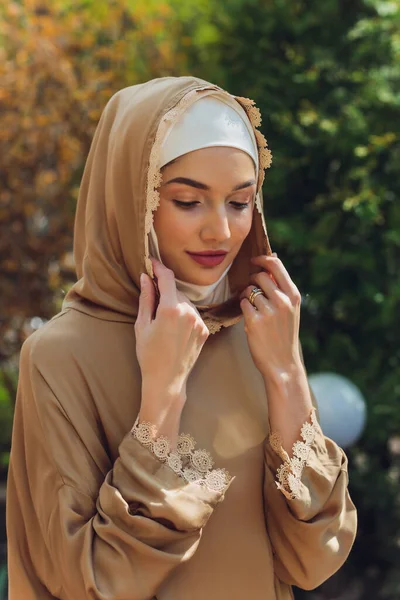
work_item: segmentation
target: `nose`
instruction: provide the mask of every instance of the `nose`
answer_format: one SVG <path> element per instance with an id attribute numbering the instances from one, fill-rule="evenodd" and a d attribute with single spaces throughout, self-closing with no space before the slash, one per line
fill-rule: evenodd
<path id="1" fill-rule="evenodd" d="M 203 241 L 208 242 L 216 242 L 220 243 L 228 240 L 231 236 L 231 232 L 230 225 L 227 213 L 224 207 L 222 209 L 210 211 L 202 227 L 201 234 Z"/>

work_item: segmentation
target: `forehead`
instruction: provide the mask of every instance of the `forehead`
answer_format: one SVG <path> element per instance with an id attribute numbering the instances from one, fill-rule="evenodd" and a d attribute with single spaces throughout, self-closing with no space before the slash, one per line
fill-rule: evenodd
<path id="1" fill-rule="evenodd" d="M 245 152 L 236 148 L 226 147 L 211 147 L 209 148 L 204 148 L 190 152 L 178 158 L 170 164 L 166 165 L 162 171 L 164 183 L 170 179 L 181 176 L 189 177 L 205 183 L 211 187 L 215 187 L 224 182 L 234 185 L 241 183 L 245 180 L 255 178 L 256 174 L 256 169 L 252 158 Z"/>

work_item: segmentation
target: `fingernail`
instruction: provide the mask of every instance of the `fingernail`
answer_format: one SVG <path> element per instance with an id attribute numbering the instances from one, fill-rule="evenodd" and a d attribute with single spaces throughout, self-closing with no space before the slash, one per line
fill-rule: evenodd
<path id="1" fill-rule="evenodd" d="M 142 286 L 144 285 L 146 280 L 145 278 L 145 274 L 143 272 L 140 276 L 140 287 L 144 287 Z"/>
<path id="2" fill-rule="evenodd" d="M 278 257 L 277 253 L 275 252 L 271 254 L 273 255 L 271 256 Z"/>

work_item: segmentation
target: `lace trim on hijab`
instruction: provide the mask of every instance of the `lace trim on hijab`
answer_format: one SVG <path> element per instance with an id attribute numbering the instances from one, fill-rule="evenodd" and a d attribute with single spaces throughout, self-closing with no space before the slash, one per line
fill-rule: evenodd
<path id="1" fill-rule="evenodd" d="M 139 418 L 138 416 L 132 430 L 134 436 L 141 444 L 149 449 L 161 462 L 165 463 L 177 474 L 187 482 L 196 484 L 206 487 L 210 490 L 218 492 L 223 492 L 227 487 L 232 478 L 225 469 L 212 469 L 214 462 L 209 452 L 202 449 L 195 449 L 196 443 L 193 437 L 189 434 L 181 433 L 178 438 L 176 449 L 172 451 L 170 442 L 168 438 L 164 436 L 155 437 L 156 427 L 148 422 L 138 422 Z"/>
<path id="2" fill-rule="evenodd" d="M 149 235 L 153 222 L 153 214 L 159 205 L 160 197 L 158 189 L 162 181 L 162 175 L 159 166 L 161 149 L 163 141 L 169 129 L 198 97 L 199 93 L 210 94 L 217 92 L 224 92 L 231 97 L 228 92 L 216 86 L 204 86 L 193 90 L 184 95 L 178 104 L 164 115 L 159 124 L 150 156 L 147 177 L 147 196 L 145 220 L 145 263 L 148 274 L 153 275 L 152 264 L 149 257 Z M 265 169 L 270 167 L 272 160 L 272 154 L 268 148 L 266 139 L 262 133 L 256 129 L 261 123 L 261 114 L 254 101 L 245 97 L 231 96 L 236 99 L 246 112 L 254 131 L 259 155 L 258 190 L 262 186 L 265 175 Z M 213 319 L 205 317 L 204 321 L 211 334 L 218 332 L 223 325 Z M 256 197 L 256 206 L 264 222 L 264 217 L 259 193 Z"/>
<path id="3" fill-rule="evenodd" d="M 275 453 L 281 457 L 283 464 L 277 469 L 277 479 L 276 484 L 278 489 L 289 499 L 300 499 L 301 479 L 304 468 L 308 465 L 311 454 L 313 451 L 311 447 L 315 440 L 316 436 L 320 431 L 319 425 L 316 416 L 315 408 L 313 408 L 310 417 L 310 421 L 303 424 L 301 431 L 301 436 L 303 441 L 296 441 L 292 448 L 293 458 L 290 458 L 286 451 L 283 449 L 281 436 L 279 432 L 272 432 L 269 438 L 270 444 Z"/>
<path id="4" fill-rule="evenodd" d="M 259 157 L 259 164 L 258 189 L 260 189 L 264 181 L 265 175 L 265 170 L 271 166 L 272 160 L 272 154 L 268 147 L 267 141 L 264 135 L 257 128 L 261 126 L 262 119 L 260 111 L 255 105 L 255 101 L 251 99 L 243 97 L 234 96 L 244 109 L 252 125 L 257 142 Z M 257 207 L 260 213 L 262 213 L 262 208 L 259 197 Z"/>

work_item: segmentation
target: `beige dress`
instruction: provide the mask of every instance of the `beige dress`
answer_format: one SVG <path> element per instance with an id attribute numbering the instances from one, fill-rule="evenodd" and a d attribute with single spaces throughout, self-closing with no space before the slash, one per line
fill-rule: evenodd
<path id="1" fill-rule="evenodd" d="M 181 426 L 179 453 L 152 437 L 151 430 L 134 426 L 140 406 L 141 378 L 135 351 L 134 321 L 137 313 L 140 272 L 150 272 L 147 235 L 157 203 L 157 153 L 166 121 L 176 118 L 201 88 L 216 89 L 212 84 L 190 77 L 161 79 L 122 90 L 110 100 L 100 120 L 82 181 L 75 231 L 75 255 L 79 281 L 67 296 L 63 311 L 29 338 L 23 345 L 7 493 L 10 600 L 190 600 L 292 599 L 292 584 L 308 589 L 318 586 L 342 565 L 351 549 L 356 529 L 356 512 L 348 493 L 347 459 L 341 449 L 323 435 L 316 421 L 305 426 L 296 453 L 298 462 L 289 460 L 269 430 L 268 405 L 263 381 L 251 358 L 237 300 L 200 311 L 211 333 L 190 376 Z M 270 252 L 260 205 L 255 213 L 252 231 L 229 274 L 231 289 L 239 291 L 248 284 L 250 255 Z M 239 98 L 254 126 L 259 118 L 251 102 Z M 267 166 L 268 154 L 263 137 L 258 135 L 261 163 Z"/>

